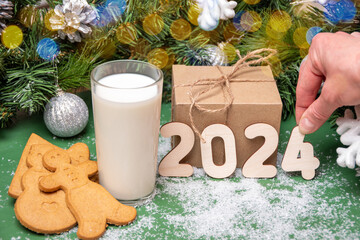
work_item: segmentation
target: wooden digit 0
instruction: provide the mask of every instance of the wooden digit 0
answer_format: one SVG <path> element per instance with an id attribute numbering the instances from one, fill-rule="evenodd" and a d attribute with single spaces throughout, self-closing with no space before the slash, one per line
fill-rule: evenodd
<path id="1" fill-rule="evenodd" d="M 314 155 L 313 146 L 307 142 L 303 142 L 305 135 L 301 134 L 297 125 L 292 131 L 283 159 L 282 163 L 282 167 L 285 171 L 290 172 L 297 171 L 301 171 L 302 177 L 307 180 L 311 180 L 315 175 L 315 170 L 320 166 L 320 162 Z M 300 151 L 300 159 L 298 155 Z"/>
<path id="2" fill-rule="evenodd" d="M 160 132 L 163 137 L 180 136 L 181 139 L 179 144 L 166 155 L 162 160 L 159 165 L 158 171 L 161 176 L 182 177 L 190 177 L 193 173 L 193 167 L 189 164 L 180 164 L 179 162 L 192 150 L 195 140 L 194 133 L 192 129 L 187 125 L 183 123 L 177 122 L 171 122 L 162 126 Z"/>
<path id="3" fill-rule="evenodd" d="M 251 125 L 245 129 L 245 136 L 249 139 L 253 139 L 257 137 L 262 136 L 266 139 L 262 147 L 251 156 L 245 163 L 242 169 L 242 173 L 245 177 L 250 178 L 271 178 L 276 176 L 277 170 L 275 166 L 271 165 L 265 165 L 263 164 L 274 152 L 277 148 L 279 139 L 277 131 L 271 125 L 262 123 L 260 123 Z"/>
<path id="4" fill-rule="evenodd" d="M 235 171 L 237 162 L 236 153 L 235 137 L 231 129 L 225 125 L 221 124 L 214 124 L 207 127 L 203 130 L 202 135 L 206 142 L 200 142 L 201 146 L 201 150 L 202 164 L 205 172 L 210 176 L 214 178 L 224 178 L 229 176 Z M 218 166 L 214 164 L 212 151 L 212 147 L 211 143 L 213 138 L 220 137 L 223 139 L 225 146 L 225 162 L 222 166 Z"/>

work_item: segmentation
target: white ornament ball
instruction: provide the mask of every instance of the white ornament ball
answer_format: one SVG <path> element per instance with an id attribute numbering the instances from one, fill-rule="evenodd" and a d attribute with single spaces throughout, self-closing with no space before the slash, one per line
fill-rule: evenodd
<path id="1" fill-rule="evenodd" d="M 71 137 L 76 135 L 80 133 L 86 126 L 88 121 L 89 115 L 88 108 L 84 101 L 79 97 L 75 94 L 60 92 L 58 95 L 50 99 L 45 108 L 44 115 L 44 121 L 46 125 L 50 132 L 59 137 Z"/>

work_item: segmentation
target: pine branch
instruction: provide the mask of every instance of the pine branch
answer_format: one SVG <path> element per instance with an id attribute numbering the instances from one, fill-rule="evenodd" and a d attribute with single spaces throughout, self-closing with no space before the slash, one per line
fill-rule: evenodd
<path id="1" fill-rule="evenodd" d="M 276 81 L 282 102 L 283 104 L 282 117 L 284 120 L 291 116 L 295 111 L 296 92 L 296 88 L 298 77 L 299 65 L 300 67 L 300 61 L 298 61 L 292 64 L 291 64 L 285 69 L 283 71 L 277 78 L 276 76 Z"/>
<path id="2" fill-rule="evenodd" d="M 98 64 L 97 60 L 101 54 L 96 55 L 92 54 L 90 58 L 88 54 L 87 55 L 85 49 L 84 52 L 80 55 L 77 53 L 70 54 L 72 53 L 67 54 L 60 62 L 58 66 L 58 71 L 59 85 L 61 89 L 65 90 L 81 87 L 90 88 L 90 73 L 93 68 Z M 88 48 L 89 46 L 84 47 Z"/>
<path id="3" fill-rule="evenodd" d="M 1 96 L 0 97 L 0 105 L 6 108 L 7 107 L 12 109 L 28 111 L 30 114 L 41 110 L 48 100 L 48 96 L 52 96 L 55 95 L 55 85 L 54 78 L 55 70 L 52 66 L 45 62 L 28 68 L 14 68 L 7 71 L 7 80 L 0 87 Z"/>

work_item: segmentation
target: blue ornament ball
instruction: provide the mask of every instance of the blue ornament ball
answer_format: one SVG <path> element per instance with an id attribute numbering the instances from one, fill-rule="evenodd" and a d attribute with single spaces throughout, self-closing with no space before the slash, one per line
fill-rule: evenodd
<path id="1" fill-rule="evenodd" d="M 37 48 L 37 52 L 42 59 L 49 61 L 53 61 L 57 56 L 60 52 L 60 48 L 58 44 L 52 39 L 48 38 L 44 38 L 38 43 Z"/>
<path id="2" fill-rule="evenodd" d="M 357 10 L 354 3 L 350 0 L 339 0 L 341 1 L 329 0 L 324 6 L 326 10 L 324 13 L 325 17 L 330 21 L 336 24 L 339 22 L 344 21 L 352 21 L 356 15 Z"/>
<path id="3" fill-rule="evenodd" d="M 306 34 L 306 39 L 309 44 L 311 44 L 313 37 L 315 37 L 315 35 L 316 35 L 323 30 L 322 29 L 321 27 L 314 26 L 316 27 L 313 27 L 309 28 Z"/>

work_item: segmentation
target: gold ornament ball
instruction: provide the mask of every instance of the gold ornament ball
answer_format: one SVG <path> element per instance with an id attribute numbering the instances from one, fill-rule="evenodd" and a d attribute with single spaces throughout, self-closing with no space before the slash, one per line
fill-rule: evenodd
<path id="1" fill-rule="evenodd" d="M 309 50 L 309 48 L 301 48 L 299 49 L 299 53 L 301 57 L 301 58 L 305 58 L 306 55 L 307 57 Z"/>
<path id="2" fill-rule="evenodd" d="M 276 31 L 272 28 L 270 24 L 267 24 L 266 27 L 266 33 L 270 38 L 278 40 L 282 39 L 286 34 L 286 32 L 280 32 Z"/>
<path id="3" fill-rule="evenodd" d="M 142 59 L 147 57 L 147 55 L 151 49 L 151 47 L 150 43 L 146 40 L 142 38 L 141 38 L 137 40 L 136 44 L 134 44 L 130 45 L 130 48 L 133 53 L 133 55 L 137 57 L 138 58 Z"/>
<path id="4" fill-rule="evenodd" d="M 241 38 L 244 33 L 238 30 L 233 24 L 234 23 L 229 23 L 229 24 L 225 26 L 223 33 L 224 39 L 233 44 L 239 43 L 241 39 Z"/>
<path id="5" fill-rule="evenodd" d="M 124 44 L 130 44 L 136 41 L 137 37 L 137 32 L 134 26 L 130 23 L 126 24 L 122 24 L 117 28 L 116 32 L 116 36 L 119 42 L 123 43 Z"/>
<path id="6" fill-rule="evenodd" d="M 202 30 L 203 29 L 198 28 L 193 31 L 192 32 L 190 36 L 190 41 L 194 43 L 196 45 L 200 45 L 198 46 L 204 45 L 210 42 L 210 32 Z"/>
<path id="7" fill-rule="evenodd" d="M 279 58 L 277 56 L 273 56 L 268 59 L 268 63 L 264 62 L 260 65 L 264 66 L 268 65 L 269 62 L 273 75 L 277 77 L 278 76 L 279 76 L 282 70 L 281 66 L 281 62 Z"/>
<path id="8" fill-rule="evenodd" d="M 102 39 L 98 41 L 97 42 L 95 45 L 97 50 L 101 50 L 101 57 L 105 59 L 109 59 L 115 54 L 116 50 L 116 46 L 114 42 L 111 38 L 105 38 L 107 39 Z"/>
<path id="9" fill-rule="evenodd" d="M 169 60 L 169 57 L 167 53 L 164 49 L 160 48 L 155 48 L 149 52 L 147 56 L 148 62 L 152 64 L 161 69 L 164 68 L 167 64 Z"/>
<path id="10" fill-rule="evenodd" d="M 310 46 L 307 41 L 306 38 L 306 34 L 308 30 L 308 28 L 304 27 L 300 27 L 296 29 L 293 34 L 293 40 L 296 45 L 300 48 L 309 48 Z"/>
<path id="11" fill-rule="evenodd" d="M 24 26 L 28 28 L 31 27 L 36 20 L 38 13 L 37 9 L 33 6 L 28 5 L 20 10 L 18 17 L 19 20 Z"/>
<path id="12" fill-rule="evenodd" d="M 243 13 L 240 20 L 240 24 L 243 29 L 249 32 L 255 32 L 259 30 L 262 25 L 262 20 L 260 16 L 257 12 L 253 11 L 248 11 L 244 13 Z"/>
<path id="13" fill-rule="evenodd" d="M 192 28 L 191 27 L 190 23 L 183 19 L 178 19 L 173 22 L 170 27 L 170 32 L 173 38 L 177 40 L 184 40 L 188 38 L 190 36 Z"/>
<path id="14" fill-rule="evenodd" d="M 9 49 L 14 49 L 20 46 L 23 40 L 23 33 L 21 29 L 18 26 L 14 25 L 10 25 L 3 30 L 1 37 L 2 44 Z"/>
<path id="15" fill-rule="evenodd" d="M 274 31 L 279 32 L 285 32 L 289 30 L 292 24 L 292 21 L 290 16 L 287 12 L 280 10 L 276 10 L 270 17 L 269 24 Z"/>
<path id="16" fill-rule="evenodd" d="M 197 4 L 193 4 L 193 6 L 192 4 L 188 11 L 188 18 L 191 23 L 196 26 L 198 26 L 198 18 L 200 14 L 201 11 L 198 5 Z"/>
<path id="17" fill-rule="evenodd" d="M 143 21 L 143 28 L 146 33 L 150 35 L 156 35 L 160 33 L 163 29 L 164 25 L 164 22 L 162 18 L 158 14 L 154 13 L 147 16 Z"/>
<path id="18" fill-rule="evenodd" d="M 235 61 L 236 56 L 237 56 L 236 52 L 236 48 L 230 43 L 221 43 L 220 46 L 220 48 L 224 53 L 227 58 L 228 63 L 231 63 L 234 59 Z"/>
<path id="19" fill-rule="evenodd" d="M 260 2 L 262 0 L 243 0 L 244 2 L 250 5 L 254 5 Z"/>
<path id="20" fill-rule="evenodd" d="M 168 55 L 168 60 L 167 65 L 163 68 L 166 69 L 171 69 L 176 60 L 176 55 L 172 53 Z"/>

